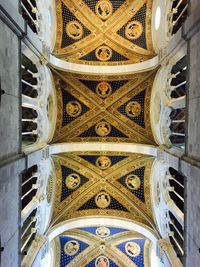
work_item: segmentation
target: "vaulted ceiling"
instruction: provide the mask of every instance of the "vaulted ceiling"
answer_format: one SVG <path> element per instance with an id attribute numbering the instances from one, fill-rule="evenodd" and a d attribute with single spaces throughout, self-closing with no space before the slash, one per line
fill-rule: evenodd
<path id="1" fill-rule="evenodd" d="M 140 154 L 105 152 L 76 152 L 72 153 L 66 153 L 53 156 L 56 175 L 53 186 L 54 190 L 52 225 L 73 218 L 97 215 L 114 216 L 127 219 L 131 219 L 137 222 L 142 223 L 150 227 L 154 227 L 150 193 L 150 176 L 151 168 L 154 158 L 149 156 L 144 156 Z"/>
<path id="2" fill-rule="evenodd" d="M 152 44 L 151 25 L 152 0 L 99 0 L 56 0 L 57 16 L 57 35 L 56 44 L 54 50 L 54 55 L 64 60 L 71 62 L 83 64 L 102 65 L 118 65 L 142 62 L 151 58 L 155 55 Z"/>
<path id="3" fill-rule="evenodd" d="M 135 232 L 124 229 L 109 227 L 103 226 L 105 227 L 91 227 L 68 230 L 56 239 L 54 243 L 56 256 L 55 259 L 55 267 L 66 267 L 64 266 L 73 267 L 81 267 L 85 266 L 90 267 L 130 267 L 148 267 L 150 259 L 150 241 L 142 236 Z"/>
<path id="4" fill-rule="evenodd" d="M 155 144 L 152 132 L 150 120 L 150 107 L 151 93 L 156 71 L 145 72 L 132 75 L 108 76 L 96 76 L 72 74 L 58 71 L 54 76 L 57 101 L 57 120 L 53 139 L 51 143 L 60 142 L 75 142 L 101 141 L 116 142 L 128 142 L 146 144 Z"/>

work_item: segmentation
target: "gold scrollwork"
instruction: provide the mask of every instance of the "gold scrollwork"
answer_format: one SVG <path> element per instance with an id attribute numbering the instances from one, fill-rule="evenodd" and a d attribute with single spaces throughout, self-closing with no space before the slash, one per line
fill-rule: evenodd
<path id="1" fill-rule="evenodd" d="M 139 189 L 141 185 L 141 181 L 139 177 L 133 174 L 131 174 L 127 176 L 125 182 L 128 188 L 132 190 L 137 190 Z"/>
<path id="2" fill-rule="evenodd" d="M 76 240 L 71 240 L 69 241 L 65 244 L 64 249 L 65 254 L 70 255 L 68 256 L 72 256 L 76 254 L 79 250 L 80 245 L 79 244 Z"/>
<path id="3" fill-rule="evenodd" d="M 83 34 L 83 28 L 81 24 L 77 21 L 70 21 L 66 26 L 66 32 L 69 37 L 75 40 L 78 40 L 82 38 Z"/>
<path id="4" fill-rule="evenodd" d="M 109 83 L 105 82 L 101 82 L 97 85 L 96 90 L 96 92 L 100 97 L 105 98 L 109 96 L 112 92 L 112 89 Z"/>
<path id="5" fill-rule="evenodd" d="M 101 46 L 97 48 L 95 52 L 96 58 L 101 61 L 109 61 L 107 60 L 111 59 L 112 55 L 112 49 L 107 46 Z"/>
<path id="6" fill-rule="evenodd" d="M 111 162 L 110 158 L 109 158 L 106 156 L 101 156 L 97 158 L 96 162 L 96 166 L 100 167 L 99 168 L 104 170 L 110 167 L 111 166 Z"/>
<path id="7" fill-rule="evenodd" d="M 128 39 L 133 40 L 137 39 L 142 35 L 143 29 L 142 23 L 138 21 L 131 21 L 131 22 L 127 24 L 125 31 L 125 34 Z"/>
<path id="8" fill-rule="evenodd" d="M 111 199 L 109 194 L 103 191 L 99 193 L 98 193 L 95 198 L 95 202 L 98 207 L 104 209 L 108 207 L 110 205 Z"/>
<path id="9" fill-rule="evenodd" d="M 125 250 L 128 255 L 132 257 L 136 257 L 140 254 L 141 250 L 140 246 L 136 243 L 134 242 L 127 242 L 125 246 Z"/>
<path id="10" fill-rule="evenodd" d="M 128 103 L 125 109 L 126 113 L 128 116 L 133 118 L 139 116 L 141 113 L 142 109 L 140 103 L 139 103 L 136 101 L 132 101 Z"/>
<path id="11" fill-rule="evenodd" d="M 101 0 L 97 2 L 95 10 L 98 17 L 99 17 L 103 20 L 106 20 L 112 15 L 113 11 L 112 3 L 108 0 Z"/>
<path id="12" fill-rule="evenodd" d="M 66 111 L 68 115 L 72 117 L 75 117 L 79 116 L 82 111 L 82 109 L 81 104 L 77 101 L 71 101 L 67 103 L 66 107 Z"/>
<path id="13" fill-rule="evenodd" d="M 97 123 L 95 127 L 95 130 L 98 135 L 104 137 L 108 135 L 110 133 L 111 129 L 111 126 L 108 122 L 104 121 L 100 121 L 102 122 Z"/>
<path id="14" fill-rule="evenodd" d="M 80 184 L 80 182 L 81 180 L 79 175 L 75 173 L 71 173 L 73 174 L 70 174 L 66 177 L 65 184 L 68 189 L 76 189 Z"/>
<path id="15" fill-rule="evenodd" d="M 99 256 L 96 260 L 95 263 L 95 267 L 109 267 L 110 263 L 109 265 L 109 259 L 105 256 L 101 255 L 103 256 Z"/>

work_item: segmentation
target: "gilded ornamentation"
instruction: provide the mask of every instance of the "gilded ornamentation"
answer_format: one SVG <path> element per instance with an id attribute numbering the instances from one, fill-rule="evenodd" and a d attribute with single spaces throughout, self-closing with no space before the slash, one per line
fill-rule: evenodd
<path id="1" fill-rule="evenodd" d="M 110 263 L 109 265 L 109 261 L 107 257 L 103 256 L 99 256 L 96 260 L 95 263 L 95 267 L 109 267 Z"/>
<path id="2" fill-rule="evenodd" d="M 98 84 L 96 88 L 96 92 L 100 97 L 105 98 L 109 96 L 112 92 L 112 89 L 109 83 L 105 82 L 102 82 Z"/>
<path id="3" fill-rule="evenodd" d="M 110 232 L 109 228 L 105 227 L 100 227 L 96 229 L 96 235 L 102 238 L 105 238 L 109 236 L 110 234 Z"/>
<path id="4" fill-rule="evenodd" d="M 111 125 L 107 122 L 106 121 L 102 121 L 98 123 L 97 123 L 95 127 L 95 130 L 98 135 L 102 137 L 106 136 L 110 133 L 111 129 Z"/>
<path id="5" fill-rule="evenodd" d="M 77 21 L 73 21 L 69 22 L 66 26 L 66 29 L 67 35 L 71 38 L 75 40 L 78 40 L 82 38 L 83 34 L 83 28 L 81 24 Z"/>
<path id="6" fill-rule="evenodd" d="M 76 240 L 73 240 L 69 241 L 65 244 L 64 249 L 65 254 L 70 255 L 68 256 L 72 256 L 74 255 L 79 251 L 79 247 L 80 247 L 78 242 Z"/>
<path id="7" fill-rule="evenodd" d="M 110 158 L 109 158 L 106 156 L 101 156 L 97 158 L 96 163 L 97 167 L 99 167 L 99 168 L 104 170 L 110 167 L 111 166 L 111 162 Z"/>
<path id="8" fill-rule="evenodd" d="M 66 107 L 66 111 L 69 116 L 74 117 L 78 117 L 82 111 L 82 109 L 81 104 L 77 101 L 71 101 L 67 103 Z"/>
<path id="9" fill-rule="evenodd" d="M 128 116 L 133 118 L 138 116 L 140 115 L 142 110 L 141 106 L 138 102 L 134 101 L 132 101 L 128 103 L 125 110 L 126 110 L 126 113 Z"/>
<path id="10" fill-rule="evenodd" d="M 140 254 L 141 250 L 140 246 L 136 243 L 134 242 L 127 242 L 125 246 L 125 250 L 128 255 L 132 257 L 136 257 Z"/>
<path id="11" fill-rule="evenodd" d="M 96 49 L 95 54 L 97 59 L 101 61 L 109 61 L 107 60 L 111 59 L 112 55 L 112 49 L 107 46 L 100 46 L 100 47 Z"/>
<path id="12" fill-rule="evenodd" d="M 131 21 L 133 22 L 128 23 L 126 27 L 125 34 L 128 39 L 133 40 L 137 39 L 142 35 L 143 29 L 142 23 L 138 21 Z"/>
<path id="13" fill-rule="evenodd" d="M 139 177 L 135 175 L 132 174 L 127 176 L 125 181 L 128 188 L 132 190 L 137 190 L 139 189 L 141 185 L 141 181 Z"/>
<path id="14" fill-rule="evenodd" d="M 46 189 L 47 202 L 50 203 L 51 201 L 53 189 L 53 180 L 51 175 L 48 179 L 48 181 Z"/>
<path id="15" fill-rule="evenodd" d="M 98 207 L 103 209 L 107 208 L 110 204 L 111 199 L 109 194 L 103 191 L 99 193 L 98 193 L 96 197 L 95 198 L 95 202 Z"/>
<path id="16" fill-rule="evenodd" d="M 80 184 L 80 182 L 81 180 L 79 175 L 75 173 L 71 173 L 73 174 L 69 174 L 66 179 L 65 182 L 67 188 L 69 189 L 73 189 L 73 190 L 77 188 Z"/>
<path id="17" fill-rule="evenodd" d="M 103 20 L 106 20 L 111 16 L 113 11 L 112 4 L 109 0 L 101 0 L 97 2 L 95 12 L 96 10 L 96 14 Z"/>

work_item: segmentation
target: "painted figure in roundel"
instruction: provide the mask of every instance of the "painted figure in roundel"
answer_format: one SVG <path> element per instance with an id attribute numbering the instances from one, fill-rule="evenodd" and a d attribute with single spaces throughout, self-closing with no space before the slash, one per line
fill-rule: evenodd
<path id="1" fill-rule="evenodd" d="M 67 103 L 66 107 L 66 111 L 68 115 L 72 117 L 76 117 L 79 116 L 82 110 L 81 104 L 77 101 L 71 101 Z"/>
<path id="2" fill-rule="evenodd" d="M 111 129 L 111 128 L 110 124 L 104 121 L 100 121 L 102 122 L 97 123 L 95 127 L 95 130 L 98 135 L 103 137 L 108 135 L 110 133 Z"/>
<path id="3" fill-rule="evenodd" d="M 97 2 L 96 7 L 96 13 L 102 20 L 106 20 L 107 19 L 111 16 L 113 11 L 112 4 L 109 0 L 101 0 Z"/>
<path id="4" fill-rule="evenodd" d="M 99 59 L 101 61 L 108 61 L 112 56 L 112 50 L 107 46 L 100 46 L 100 47 L 96 49 L 95 54 L 98 60 Z"/>
<path id="5" fill-rule="evenodd" d="M 109 236 L 110 234 L 110 230 L 106 227 L 100 227 L 96 229 L 96 235 L 102 238 L 105 238 Z"/>
<path id="6" fill-rule="evenodd" d="M 127 176 L 125 181 L 128 188 L 132 190 L 137 190 L 139 189 L 141 185 L 141 181 L 139 177 L 133 174 Z"/>
<path id="7" fill-rule="evenodd" d="M 83 34 L 83 28 L 81 24 L 77 21 L 73 21 L 69 22 L 66 26 L 66 32 L 69 37 L 75 40 L 78 40 L 82 38 Z"/>
<path id="8" fill-rule="evenodd" d="M 66 179 L 65 182 L 67 188 L 70 189 L 74 190 L 75 189 L 80 185 L 80 182 L 81 180 L 79 175 L 75 173 L 71 173 L 73 174 L 69 174 Z"/>
<path id="9" fill-rule="evenodd" d="M 132 257 L 136 257 L 140 254 L 141 250 L 140 246 L 136 243 L 134 242 L 127 242 L 125 246 L 125 250 L 128 255 Z"/>
<path id="10" fill-rule="evenodd" d="M 65 244 L 64 249 L 65 254 L 70 255 L 68 256 L 72 256 L 74 255 L 78 252 L 79 248 L 80 247 L 78 242 L 76 240 L 73 240 L 69 241 Z"/>
<path id="11" fill-rule="evenodd" d="M 109 83 L 105 82 L 102 82 L 98 84 L 96 88 L 96 92 L 100 97 L 105 98 L 109 96 L 112 92 L 112 89 Z"/>
<path id="12" fill-rule="evenodd" d="M 103 208 L 103 209 L 108 207 L 110 204 L 111 198 L 110 200 L 110 195 L 108 193 L 104 192 L 100 192 L 95 198 L 95 202 L 96 204 L 99 208 Z"/>
<path id="13" fill-rule="evenodd" d="M 128 39 L 133 40 L 138 39 L 141 35 L 143 31 L 143 27 L 141 23 L 138 21 L 133 21 L 129 23 L 128 23 L 125 30 L 125 34 Z"/>
<path id="14" fill-rule="evenodd" d="M 111 165 L 111 160 L 106 156 L 101 156 L 99 157 L 98 157 L 96 161 L 96 165 L 101 169 L 105 169 L 104 170 L 110 167 Z"/>
<path id="15" fill-rule="evenodd" d="M 136 101 L 132 101 L 128 103 L 125 109 L 126 113 L 129 117 L 136 117 L 140 115 L 142 110 L 140 103 L 139 103 Z"/>
<path id="16" fill-rule="evenodd" d="M 99 256 L 96 260 L 95 263 L 95 267 L 109 267 L 110 263 L 109 265 L 109 261 L 107 257 L 103 256 Z"/>

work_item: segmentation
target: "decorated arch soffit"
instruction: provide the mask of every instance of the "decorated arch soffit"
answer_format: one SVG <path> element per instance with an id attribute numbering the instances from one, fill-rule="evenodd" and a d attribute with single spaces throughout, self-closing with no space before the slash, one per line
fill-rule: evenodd
<path id="1" fill-rule="evenodd" d="M 150 241 L 137 233 L 125 229 L 115 228 L 104 226 L 106 227 L 94 227 L 82 228 L 70 230 L 64 233 L 55 240 L 55 257 L 56 267 L 63 267 L 67 266 L 69 267 L 78 266 L 112 267 L 124 266 L 133 267 L 149 267 Z"/>
<path id="2" fill-rule="evenodd" d="M 150 59 L 155 56 L 153 49 L 151 31 L 151 24 L 152 0 L 118 0 L 120 1 L 110 0 L 56 0 L 57 16 L 57 39 L 53 54 L 58 57 L 69 62 L 94 65 L 117 65 L 138 63 Z"/>
<path id="3" fill-rule="evenodd" d="M 55 182 L 54 199 L 51 226 L 69 219 L 87 216 L 110 216 L 131 219 L 135 221 L 146 225 L 150 227 L 154 227 L 151 203 L 150 194 L 150 174 L 151 168 L 154 158 L 138 154 L 114 152 L 76 152 L 72 153 L 66 153 L 53 156 L 56 175 Z"/>
<path id="4" fill-rule="evenodd" d="M 57 100 L 57 120 L 53 139 L 51 143 L 100 141 L 105 142 L 127 142 L 145 144 L 155 144 L 152 132 L 150 120 L 150 109 L 151 91 L 156 73 L 156 69 L 152 71 L 132 75 L 110 76 L 96 76 L 73 74 L 62 72 L 57 72 L 54 76 Z"/>

